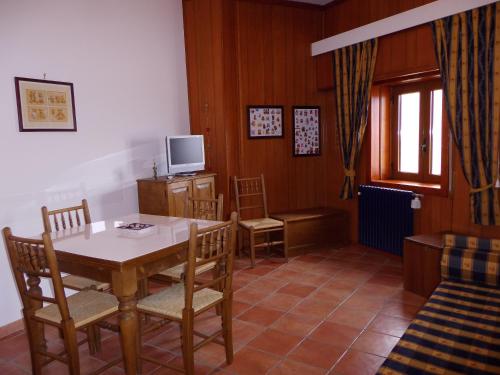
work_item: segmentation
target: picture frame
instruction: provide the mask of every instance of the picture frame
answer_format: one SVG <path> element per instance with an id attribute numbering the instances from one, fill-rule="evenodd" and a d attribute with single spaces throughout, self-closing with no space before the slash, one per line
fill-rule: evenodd
<path id="1" fill-rule="evenodd" d="M 292 106 L 292 123 L 293 127 L 292 131 L 293 147 L 293 156 L 321 156 L 321 144 L 322 140 L 321 133 L 321 125 L 320 106 Z"/>
<path id="2" fill-rule="evenodd" d="M 77 128 L 75 108 L 73 84 L 68 82 L 52 81 L 35 79 L 20 77 L 15 77 L 15 85 L 19 125 L 19 132 L 61 131 L 77 132 Z"/>
<path id="3" fill-rule="evenodd" d="M 248 130 L 248 138 L 252 139 L 273 138 L 284 138 L 284 111 L 283 106 L 265 105 L 249 105 L 247 108 Z"/>

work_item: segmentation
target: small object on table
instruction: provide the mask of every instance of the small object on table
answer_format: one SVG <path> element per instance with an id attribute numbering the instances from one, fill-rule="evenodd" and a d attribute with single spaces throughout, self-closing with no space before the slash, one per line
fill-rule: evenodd
<path id="1" fill-rule="evenodd" d="M 153 169 L 153 177 L 156 181 L 158 178 L 158 169 L 155 161 L 154 161 L 152 169 Z"/>
<path id="2" fill-rule="evenodd" d="M 154 226 L 154 224 L 135 223 L 131 223 L 129 224 L 125 224 L 118 226 L 119 229 L 136 230 L 141 230 L 149 228 Z"/>

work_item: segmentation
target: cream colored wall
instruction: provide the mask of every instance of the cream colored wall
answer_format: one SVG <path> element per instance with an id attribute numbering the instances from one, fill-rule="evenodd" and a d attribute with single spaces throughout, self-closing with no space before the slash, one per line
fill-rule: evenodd
<path id="1" fill-rule="evenodd" d="M 150 176 L 153 159 L 160 163 L 160 172 L 164 167 L 164 137 L 168 134 L 189 133 L 189 124 L 182 9 L 182 0 L 81 0 L 77 1 L 57 0 L 1 0 L 0 5 L 0 170 L 0 227 L 9 226 L 19 235 L 32 235 L 42 231 L 40 212 L 41 205 L 57 208 L 75 204 L 83 197 L 88 198 L 93 219 L 108 218 L 137 211 L 136 178 Z M 45 72 L 47 79 L 72 82 L 74 87 L 78 133 L 19 133 L 14 84 L 14 76 L 42 79 Z M 20 304 L 2 241 L 0 244 L 0 326 L 20 318 Z"/>

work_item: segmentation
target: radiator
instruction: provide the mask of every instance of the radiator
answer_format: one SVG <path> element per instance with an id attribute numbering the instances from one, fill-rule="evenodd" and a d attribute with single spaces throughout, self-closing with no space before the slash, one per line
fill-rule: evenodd
<path id="1" fill-rule="evenodd" d="M 410 191 L 362 185 L 359 188 L 359 242 L 364 245 L 384 250 L 397 255 L 402 255 L 404 237 L 413 235 L 413 211 L 411 207 L 411 200 L 413 199 L 414 193 Z"/>

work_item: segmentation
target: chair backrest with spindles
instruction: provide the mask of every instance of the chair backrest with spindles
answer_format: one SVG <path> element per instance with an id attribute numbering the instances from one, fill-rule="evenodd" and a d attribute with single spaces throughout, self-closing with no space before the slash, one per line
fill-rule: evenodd
<path id="1" fill-rule="evenodd" d="M 266 192 L 263 173 L 259 177 L 243 178 L 234 177 L 234 185 L 236 205 L 239 218 L 242 218 L 243 211 L 248 211 L 252 213 L 252 216 L 269 217 L 268 213 Z"/>
<path id="2" fill-rule="evenodd" d="M 44 226 L 44 231 L 47 232 L 57 231 L 75 227 L 91 223 L 90 212 L 88 206 L 87 200 L 83 198 L 82 205 L 49 211 L 44 205 L 42 208 L 42 215 Z"/>
<path id="3" fill-rule="evenodd" d="M 44 233 L 41 240 L 18 237 L 13 235 L 9 227 L 2 230 L 5 245 L 25 311 L 33 311 L 33 306 L 41 306 L 42 302 L 54 303 L 58 305 L 62 320 L 68 320 L 70 316 L 56 257 L 50 234 Z M 47 279 L 51 281 L 54 293 L 54 297 L 45 295 L 40 285 L 41 279 Z"/>
<path id="4" fill-rule="evenodd" d="M 192 204 L 193 212 L 192 218 L 197 219 L 223 221 L 223 194 L 219 194 L 217 199 L 196 198 L 186 197 L 186 211 L 184 212 L 189 212 L 188 208 L 190 203 Z"/>
<path id="5" fill-rule="evenodd" d="M 198 291 L 208 288 L 220 290 L 226 298 L 232 292 L 232 283 L 233 261 L 236 244 L 237 218 L 236 212 L 232 212 L 230 221 L 203 229 L 199 229 L 196 223 L 191 224 L 190 228 L 190 232 L 188 256 L 185 275 L 185 306 L 188 310 L 192 308 L 193 294 Z M 215 263 L 214 267 L 213 278 L 208 281 L 204 280 L 200 281 L 195 280 L 195 268 L 203 266 L 208 263 Z M 197 257 L 198 252 L 201 252 L 201 258 Z"/>

